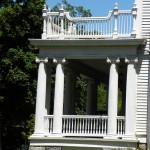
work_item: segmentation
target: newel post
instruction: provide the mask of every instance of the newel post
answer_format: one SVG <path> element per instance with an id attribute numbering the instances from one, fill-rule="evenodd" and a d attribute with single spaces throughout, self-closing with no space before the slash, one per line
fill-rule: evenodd
<path id="1" fill-rule="evenodd" d="M 59 17 L 60 15 L 61 22 L 61 26 L 60 35 L 60 39 L 64 39 L 64 7 L 62 3 L 61 7 Z"/>
<path id="2" fill-rule="evenodd" d="M 43 14 L 42 13 L 43 19 L 43 30 L 42 39 L 46 39 L 47 35 L 46 33 L 47 31 L 46 32 L 47 26 L 47 10 L 46 5 L 44 5 Z"/>
<path id="3" fill-rule="evenodd" d="M 114 40 L 116 38 L 118 38 L 118 25 L 117 21 L 118 17 L 118 4 L 116 3 L 113 11 L 114 15 L 114 29 L 113 36 Z"/>
<path id="4" fill-rule="evenodd" d="M 133 26 L 131 36 L 135 38 L 136 36 L 136 25 L 137 11 L 137 5 L 138 4 L 134 3 L 134 7 L 132 9 L 133 22 Z"/>
<path id="5" fill-rule="evenodd" d="M 47 36 L 52 35 L 52 16 L 50 15 L 51 9 L 49 7 L 48 12 L 49 14 L 47 20 Z"/>

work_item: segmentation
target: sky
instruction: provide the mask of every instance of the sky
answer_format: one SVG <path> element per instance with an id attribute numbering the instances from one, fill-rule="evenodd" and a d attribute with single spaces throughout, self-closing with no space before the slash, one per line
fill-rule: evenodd
<path id="1" fill-rule="evenodd" d="M 109 11 L 113 9 L 114 8 L 114 4 L 117 2 L 119 7 L 119 9 L 124 10 L 131 10 L 133 6 L 135 0 L 67 0 L 68 2 L 69 3 L 74 6 L 82 6 L 86 9 L 90 9 L 91 12 L 93 17 L 98 17 L 107 16 Z M 57 3 L 61 3 L 63 1 L 61 0 L 46 0 L 46 4 L 51 8 L 57 4 Z"/>

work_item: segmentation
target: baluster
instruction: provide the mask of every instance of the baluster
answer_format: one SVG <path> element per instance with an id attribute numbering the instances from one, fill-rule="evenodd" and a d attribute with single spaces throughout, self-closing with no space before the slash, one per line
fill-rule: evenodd
<path id="1" fill-rule="evenodd" d="M 88 20 L 87 22 L 87 35 L 89 35 L 89 24 L 90 24 Z"/>
<path id="2" fill-rule="evenodd" d="M 99 120 L 99 132 L 97 133 L 101 134 L 101 117 Z"/>
<path id="3" fill-rule="evenodd" d="M 75 118 L 75 122 L 74 125 L 75 123 L 74 128 L 74 133 L 78 133 L 77 132 L 76 119 L 78 118 Z"/>
<path id="4" fill-rule="evenodd" d="M 124 33 L 123 33 L 125 36 L 126 32 L 126 17 L 124 13 Z"/>
<path id="5" fill-rule="evenodd" d="M 48 118 L 49 124 L 49 130 L 48 130 L 50 134 L 52 129 L 51 123 L 52 125 L 52 120 L 51 119 L 53 118 Z"/>
<path id="6" fill-rule="evenodd" d="M 120 120 L 121 122 L 121 134 L 123 134 L 123 129 L 122 131 L 123 127 L 122 124 L 123 122 L 122 121 L 124 120 Z"/>
<path id="7" fill-rule="evenodd" d="M 89 117 L 87 121 L 88 121 L 88 135 L 89 133 L 89 129 L 90 131 L 89 126 L 90 128 L 89 122 L 90 124 L 89 119 Z"/>
<path id="8" fill-rule="evenodd" d="M 90 121 L 91 126 L 89 127 L 91 127 L 90 132 L 92 135 L 93 127 L 93 120 L 91 118 Z"/>
<path id="9" fill-rule="evenodd" d="M 62 123 L 63 121 L 62 125 L 63 123 L 63 131 L 61 132 L 65 133 L 65 118 L 63 118 Z"/>
<path id="10" fill-rule="evenodd" d="M 68 118 L 66 118 L 66 133 L 68 133 Z"/>
<path id="11" fill-rule="evenodd" d="M 99 35 L 99 21 L 97 19 L 97 35 Z"/>
<path id="12" fill-rule="evenodd" d="M 103 120 L 105 121 L 105 125 L 104 134 L 106 134 L 106 130 L 107 126 L 106 118 Z"/>
<path id="13" fill-rule="evenodd" d="M 99 119 L 97 117 L 96 122 L 96 134 L 98 134 L 98 125 Z"/>
<path id="14" fill-rule="evenodd" d="M 128 19 L 128 14 L 126 14 L 126 34 L 128 34 L 128 24 L 129 26 Z"/>
<path id="15" fill-rule="evenodd" d="M 97 35 L 99 35 L 99 21 L 97 19 Z"/>
<path id="16" fill-rule="evenodd" d="M 93 132 L 95 135 L 96 133 L 96 125 L 95 121 L 97 120 L 94 119 Z"/>
<path id="17" fill-rule="evenodd" d="M 85 133 L 85 119 L 83 119 L 82 132 L 83 133 Z"/>
<path id="18" fill-rule="evenodd" d="M 54 35 L 54 17 L 52 17 L 52 35 Z"/>
<path id="19" fill-rule="evenodd" d="M 93 34 L 92 29 L 93 28 L 92 25 L 92 19 L 91 22 L 90 34 L 91 36 Z"/>
<path id="20" fill-rule="evenodd" d="M 104 119 L 102 119 L 102 134 L 104 134 Z"/>
<path id="21" fill-rule="evenodd" d="M 69 133 L 71 133 L 71 118 L 68 118 L 69 122 Z"/>
<path id="22" fill-rule="evenodd" d="M 82 35 L 82 25 L 80 21 L 80 30 L 79 34 Z"/>
<path id="23" fill-rule="evenodd" d="M 77 133 L 79 133 L 79 118 L 77 118 Z"/>
<path id="24" fill-rule="evenodd" d="M 81 133 L 81 118 L 79 118 L 79 133 Z"/>
<path id="25" fill-rule="evenodd" d="M 92 21 L 92 35 L 94 35 L 94 21 Z"/>
<path id="26" fill-rule="evenodd" d="M 85 132 L 88 133 L 87 130 L 88 130 L 87 125 L 87 119 L 86 117 L 85 128 Z"/>
<path id="27" fill-rule="evenodd" d="M 72 122 L 71 133 L 73 133 L 74 129 L 74 119 L 72 117 Z"/>
<path id="28" fill-rule="evenodd" d="M 100 34 L 102 35 L 103 34 L 102 31 L 102 19 L 100 22 Z"/>

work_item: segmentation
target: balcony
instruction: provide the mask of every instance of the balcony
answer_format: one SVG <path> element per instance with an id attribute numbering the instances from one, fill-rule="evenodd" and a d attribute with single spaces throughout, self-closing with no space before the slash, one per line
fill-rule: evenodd
<path id="1" fill-rule="evenodd" d="M 62 136 L 73 137 L 105 137 L 107 136 L 108 116 L 104 116 L 86 115 L 63 115 L 62 118 Z M 45 135 L 47 136 L 51 136 L 53 133 L 53 115 L 48 115 L 44 116 L 45 120 Z M 123 116 L 118 116 L 116 120 L 117 122 L 117 137 L 123 137 L 123 136 L 125 132 L 125 117 Z"/>
<path id="2" fill-rule="evenodd" d="M 135 38 L 136 36 L 136 32 L 135 25 L 137 13 L 137 7 L 135 3 L 134 6 L 132 10 L 119 10 L 118 8 L 118 4 L 116 3 L 114 8 L 111 12 L 110 10 L 109 13 L 107 17 L 70 17 L 69 12 L 65 12 L 63 5 L 61 8 L 59 12 L 52 12 L 45 7 L 47 6 L 44 7 L 43 12 L 43 30 L 42 39 L 94 39 L 107 39 L 128 38 Z"/>

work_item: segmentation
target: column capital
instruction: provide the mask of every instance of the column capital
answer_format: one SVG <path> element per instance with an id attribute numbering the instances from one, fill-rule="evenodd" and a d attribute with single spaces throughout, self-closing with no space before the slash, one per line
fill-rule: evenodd
<path id="1" fill-rule="evenodd" d="M 120 63 L 120 59 L 119 56 L 116 60 L 116 58 L 110 58 L 108 56 L 106 62 L 110 64 L 113 63 L 119 64 Z"/>
<path id="2" fill-rule="evenodd" d="M 66 60 L 65 58 L 53 58 L 53 63 L 57 64 L 58 63 L 63 64 L 67 61 Z"/>
<path id="3" fill-rule="evenodd" d="M 35 62 L 38 63 L 42 63 L 40 62 L 47 63 L 48 63 L 48 58 L 36 58 Z"/>
<path id="4" fill-rule="evenodd" d="M 136 63 L 134 64 L 138 63 L 138 57 L 137 57 L 133 59 L 134 58 L 129 58 L 129 59 L 125 57 L 125 63 L 130 64 L 134 63 L 132 64 Z"/>

